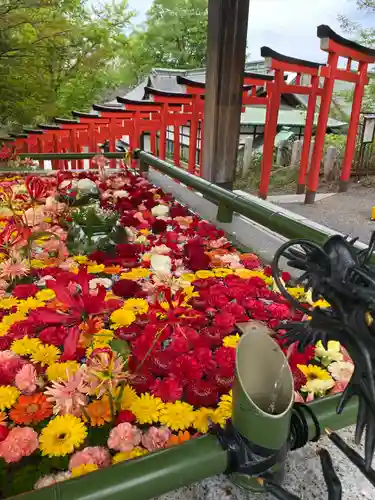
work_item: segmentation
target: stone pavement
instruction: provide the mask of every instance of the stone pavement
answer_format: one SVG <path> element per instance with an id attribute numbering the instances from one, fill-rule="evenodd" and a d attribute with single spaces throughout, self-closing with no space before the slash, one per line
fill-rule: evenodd
<path id="1" fill-rule="evenodd" d="M 297 201 L 291 202 L 291 195 L 268 197 L 269 201 L 298 214 L 303 216 L 337 231 L 354 236 L 358 236 L 363 243 L 368 243 L 371 234 L 375 229 L 375 222 L 370 220 L 372 206 L 375 206 L 375 187 L 368 188 L 358 185 L 352 185 L 347 193 L 336 193 L 330 196 L 326 196 L 319 199 L 312 205 L 304 205 L 303 198 L 299 200 L 295 197 Z"/>

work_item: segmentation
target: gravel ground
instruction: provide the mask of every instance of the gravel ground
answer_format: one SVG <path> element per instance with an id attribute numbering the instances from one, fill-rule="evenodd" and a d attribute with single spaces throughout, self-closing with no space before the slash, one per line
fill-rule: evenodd
<path id="1" fill-rule="evenodd" d="M 375 229 L 375 222 L 370 220 L 371 213 L 371 209 L 375 204 L 375 187 L 368 188 L 357 185 L 352 185 L 347 193 L 338 193 L 330 197 L 314 203 L 313 205 L 306 205 L 302 203 L 287 203 L 289 204 L 277 203 L 277 204 L 289 210 L 311 219 L 316 222 L 322 224 L 346 234 L 354 236 L 358 236 L 363 243 L 368 243 L 371 234 Z"/>
<path id="2" fill-rule="evenodd" d="M 375 498 L 375 489 L 353 465 L 329 441 L 325 436 L 317 443 L 312 443 L 297 451 L 290 453 L 287 465 L 287 472 L 284 485 L 289 491 L 294 493 L 304 500 L 327 500 L 327 493 L 320 465 L 320 461 L 316 454 L 318 447 L 324 447 L 329 451 L 343 487 L 343 500 L 369 500 Z M 245 492 L 236 487 L 225 476 L 216 476 L 162 496 L 154 500 L 274 500 L 274 497 L 268 494 L 256 494 Z M 354 428 L 347 428 L 338 433 L 351 445 L 353 445 Z M 363 455 L 363 445 L 355 448 Z"/>

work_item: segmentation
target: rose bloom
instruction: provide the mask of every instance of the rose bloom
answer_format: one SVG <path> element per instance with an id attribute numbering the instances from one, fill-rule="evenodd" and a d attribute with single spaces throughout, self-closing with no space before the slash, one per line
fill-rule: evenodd
<path id="1" fill-rule="evenodd" d="M 115 450 L 123 452 L 127 452 L 132 450 L 136 446 L 140 444 L 141 440 L 141 431 L 137 427 L 133 426 L 129 423 L 122 423 L 116 427 L 111 430 L 108 441 L 108 447 Z"/>
<path id="2" fill-rule="evenodd" d="M 30 455 L 39 447 L 38 435 L 32 428 L 28 427 L 17 427 L 12 428 L 5 440 L 0 443 L 0 456 L 8 463 L 18 462 L 22 458 Z"/>
<path id="3" fill-rule="evenodd" d="M 93 464 L 98 466 L 98 468 L 103 468 L 109 466 L 111 463 L 111 457 L 109 452 L 106 448 L 98 446 L 91 447 L 87 447 L 82 450 L 75 453 L 71 458 L 69 462 L 69 469 L 71 470 L 76 467 L 86 464 Z"/>
<path id="4" fill-rule="evenodd" d="M 166 427 L 159 427 L 161 428 L 154 427 L 150 427 L 147 432 L 143 434 L 142 439 L 142 444 L 147 450 L 151 452 L 155 451 L 159 449 L 165 448 L 168 441 L 171 436 L 171 431 Z"/>

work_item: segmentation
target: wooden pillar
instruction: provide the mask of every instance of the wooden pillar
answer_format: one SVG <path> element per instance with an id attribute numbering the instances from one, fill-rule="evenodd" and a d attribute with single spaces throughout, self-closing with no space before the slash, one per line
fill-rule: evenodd
<path id="1" fill-rule="evenodd" d="M 250 0 L 209 0 L 208 9 L 208 37 L 204 132 L 204 154 L 203 177 L 207 180 L 226 188 L 232 189 L 236 169 L 242 100 L 242 90 L 244 75 L 244 69 L 249 8 Z"/>

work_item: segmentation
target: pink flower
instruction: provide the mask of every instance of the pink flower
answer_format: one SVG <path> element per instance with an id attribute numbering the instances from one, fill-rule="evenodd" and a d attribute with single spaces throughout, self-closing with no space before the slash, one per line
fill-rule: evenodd
<path id="1" fill-rule="evenodd" d="M 84 464 L 94 464 L 101 468 L 108 467 L 111 463 L 111 457 L 109 452 L 106 448 L 98 446 L 92 447 L 87 447 L 82 450 L 75 453 L 71 458 L 69 462 L 69 469 L 71 470 L 74 468 Z"/>
<path id="2" fill-rule="evenodd" d="M 87 392 L 87 387 L 83 380 L 83 370 L 78 370 L 75 374 L 66 381 L 53 382 L 51 387 L 45 391 L 48 401 L 54 403 L 54 409 L 55 413 L 67 414 L 69 413 L 77 416 L 81 416 L 82 408 L 86 406 L 88 399 L 85 393 Z"/>
<path id="3" fill-rule="evenodd" d="M 9 433 L 5 440 L 0 443 L 0 456 L 8 463 L 18 462 L 22 458 L 30 455 L 39 447 L 38 435 L 31 427 L 14 427 Z"/>
<path id="4" fill-rule="evenodd" d="M 151 452 L 155 451 L 159 449 L 165 448 L 168 441 L 171 436 L 171 431 L 166 427 L 159 427 L 161 428 L 154 427 L 150 427 L 147 432 L 143 434 L 142 439 L 142 444 L 147 450 Z"/>
<path id="5" fill-rule="evenodd" d="M 34 367 L 31 363 L 28 363 L 23 366 L 20 371 L 16 374 L 15 379 L 15 384 L 18 389 L 25 394 L 32 394 L 36 390 L 37 386 L 37 373 Z"/>
<path id="6" fill-rule="evenodd" d="M 127 452 L 132 450 L 134 446 L 140 445 L 141 439 L 141 431 L 136 427 L 128 423 L 121 423 L 116 427 L 111 430 L 108 441 L 108 447 L 115 450 L 123 452 Z"/>

